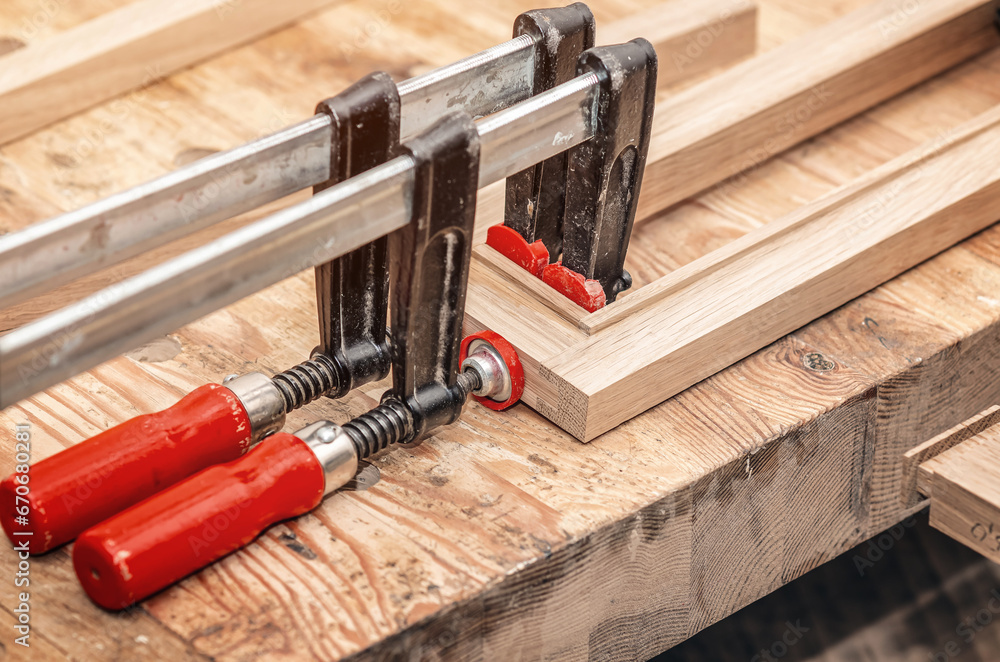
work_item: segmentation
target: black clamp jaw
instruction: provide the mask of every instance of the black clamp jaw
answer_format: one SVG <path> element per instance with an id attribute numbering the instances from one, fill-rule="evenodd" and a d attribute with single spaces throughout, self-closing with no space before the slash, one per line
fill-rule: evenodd
<path id="1" fill-rule="evenodd" d="M 514 37 L 528 34 L 535 38 L 535 62 L 533 95 L 549 90 L 572 79 L 576 74 L 577 61 L 584 51 L 594 46 L 596 29 L 594 18 L 588 7 L 581 2 L 562 8 L 536 10 L 523 13 L 515 20 Z M 567 171 L 567 154 L 564 152 L 510 177 L 506 181 L 505 225 L 518 232 L 528 244 L 541 240 L 550 255 L 558 256 L 562 249 L 562 237 Z"/>
<path id="2" fill-rule="evenodd" d="M 657 61 L 654 47 L 643 38 L 615 46 L 593 48 L 593 18 L 583 5 L 577 4 L 563 9 L 529 12 L 518 18 L 514 34 L 529 33 L 552 47 L 538 49 L 546 56 L 537 58 L 535 93 L 591 72 L 601 81 L 595 108 L 595 137 L 507 180 L 503 233 L 492 230 L 486 242 L 592 313 L 609 303 L 631 286 L 631 278 L 624 266 L 649 146 L 656 91 Z"/>
<path id="3" fill-rule="evenodd" d="M 474 371 L 461 372 L 459 359 L 472 245 L 479 170 L 479 135 L 471 118 L 461 111 L 445 116 L 419 136 L 402 146 L 416 165 L 411 222 L 391 236 L 392 286 L 393 389 L 385 393 L 380 406 L 342 426 L 354 442 L 359 458 L 367 457 L 391 444 L 417 442 L 434 428 L 456 421 L 470 393 L 482 386 Z"/>
<path id="4" fill-rule="evenodd" d="M 404 228 L 315 269 L 321 341 L 310 360 L 273 378 L 289 411 L 324 394 L 339 399 L 356 387 L 393 375 L 393 385 L 378 408 L 344 425 L 362 459 L 393 443 L 417 442 L 432 429 L 457 420 L 470 393 L 489 392 L 482 371 L 460 369 L 461 343 L 479 172 L 479 134 L 471 118 L 461 111 L 446 116 L 404 145 L 400 144 L 401 107 L 398 89 L 386 73 L 375 73 L 318 106 L 331 120 L 330 180 L 314 189 L 318 192 L 405 153 L 413 161 L 415 174 L 411 221 Z M 543 244 L 554 262 L 538 274 L 555 287 L 564 273 L 598 294 L 602 306 L 631 285 L 624 263 L 648 149 L 655 93 L 656 55 L 646 40 L 594 49 L 594 16 L 580 2 L 565 8 L 528 12 L 518 17 L 514 35 L 531 34 L 536 38 L 535 94 L 550 89 L 581 75 L 593 74 L 599 85 L 594 98 L 595 136 L 573 148 L 508 178 L 505 224 L 524 240 Z M 390 295 L 392 299 L 391 332 L 386 331 Z"/>
<path id="5" fill-rule="evenodd" d="M 656 90 L 657 61 L 654 47 L 643 38 L 625 44 L 589 49 L 580 59 L 578 74 L 594 72 L 602 82 L 596 112 L 597 124 L 594 137 L 569 150 L 562 261 L 564 267 L 602 285 L 608 304 L 631 286 L 631 278 L 624 267 L 649 147 Z"/>
<path id="6" fill-rule="evenodd" d="M 320 343 L 316 353 L 331 358 L 342 377 L 338 389 L 328 393 L 332 397 L 340 397 L 360 385 L 388 376 L 392 356 L 385 336 L 389 285 L 388 254 L 388 237 L 382 237 L 331 262 L 318 266 L 315 273 L 318 311 L 320 322 Z M 339 95 L 320 103 L 316 112 L 328 114 L 332 122 L 331 179 L 315 188 L 317 192 L 388 161 L 399 153 L 401 105 L 397 87 L 388 74 L 380 72 L 368 76 Z"/>
<path id="7" fill-rule="evenodd" d="M 389 288 L 388 237 L 382 237 L 339 258 L 316 267 L 315 274 L 320 341 L 310 360 L 275 376 L 274 381 L 284 399 L 287 412 L 323 395 L 340 399 L 356 387 L 388 377 L 392 358 L 386 330 Z M 327 114 L 331 122 L 330 179 L 314 188 L 316 193 L 388 161 L 400 153 L 401 102 L 397 87 L 387 73 L 377 72 L 367 76 L 337 95 L 318 104 L 317 113 Z"/>
<path id="8" fill-rule="evenodd" d="M 398 90 L 386 73 L 372 74 L 317 108 L 332 119 L 331 180 L 315 188 L 317 192 L 402 154 L 408 155 L 414 163 L 412 218 L 405 227 L 315 269 L 321 343 L 310 360 L 274 377 L 275 384 L 297 407 L 324 394 L 337 399 L 358 386 L 393 375 L 393 388 L 384 395 L 382 405 L 342 426 L 353 442 L 359 458 L 365 458 L 391 444 L 417 442 L 431 429 L 456 421 L 470 393 L 483 386 L 476 371 L 460 372 L 460 354 L 479 174 L 479 135 L 472 118 L 462 111 L 449 114 L 403 146 L 399 144 L 400 108 Z M 393 297 L 391 332 L 386 329 L 389 297 Z"/>

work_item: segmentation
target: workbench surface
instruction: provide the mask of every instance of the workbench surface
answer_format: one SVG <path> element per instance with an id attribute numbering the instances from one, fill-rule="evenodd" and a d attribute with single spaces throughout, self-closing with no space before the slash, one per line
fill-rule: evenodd
<path id="1" fill-rule="evenodd" d="M 14 659 L 156 660 L 405 659 L 642 659 L 654 655 L 903 519 L 914 509 L 898 497 L 902 452 L 998 401 L 1000 379 L 1000 229 L 993 227 L 584 446 L 523 405 L 501 414 L 470 404 L 460 421 L 419 446 L 385 453 L 364 470 L 359 489 L 331 496 L 313 513 L 269 529 L 257 542 L 123 614 L 109 614 L 92 605 L 75 580 L 68 546 L 30 562 L 31 650 L 13 645 L 15 553 L 0 551 L 0 643 Z M 15 230 L 307 117 L 317 102 L 375 69 L 406 78 L 508 39 L 513 18 L 531 2 L 357 1 L 342 3 L 293 27 L 0 149 L 0 231 Z M 1000 103 L 1000 53 L 992 51 L 765 164 L 734 185 L 724 185 L 637 229 L 627 265 L 639 286 L 837 187 Z M 140 413 L 163 409 L 200 384 L 252 370 L 274 373 L 298 362 L 318 343 L 311 272 L 301 274 L 0 413 L 0 473 L 12 471 L 14 425 L 31 423 L 34 462 Z M 0 7 L 0 48 L 12 48 L 19 35 L 37 38 L 123 4 L 127 0 L 89 0 L 70 3 L 9 0 Z M 767 49 L 862 5 L 865 0 L 761 0 L 759 49 Z M 2 331 L 244 222 L 241 218 L 80 281 L 2 315 Z M 287 431 L 321 418 L 342 422 L 373 407 L 386 384 L 377 384 L 338 402 L 319 401 L 289 416 Z M 623 17 L 656 0 L 590 0 L 599 23 Z"/>

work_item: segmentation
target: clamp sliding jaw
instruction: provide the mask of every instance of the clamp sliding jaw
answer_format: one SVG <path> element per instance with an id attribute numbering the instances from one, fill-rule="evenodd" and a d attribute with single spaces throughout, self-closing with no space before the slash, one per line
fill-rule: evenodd
<path id="1" fill-rule="evenodd" d="M 504 224 L 519 234 L 528 245 L 541 242 L 535 250 L 540 254 L 542 246 L 548 255 L 560 255 L 562 248 L 562 232 L 568 171 L 567 154 L 563 152 L 524 171 L 508 177 L 506 183 L 506 207 Z M 577 3 L 564 8 L 536 10 L 523 13 L 515 21 L 514 36 L 531 35 L 538 45 L 534 66 L 534 80 L 533 93 L 538 94 L 571 80 L 576 74 L 576 63 L 582 53 L 595 45 L 596 26 L 593 15 L 585 5 Z"/>
<path id="2" fill-rule="evenodd" d="M 631 286 L 631 278 L 624 266 L 649 146 L 656 88 L 657 58 L 649 42 L 639 39 L 625 44 L 576 52 L 572 47 L 585 39 L 557 41 L 562 33 L 557 25 L 536 20 L 534 24 L 544 37 L 566 45 L 557 55 L 562 65 L 575 54 L 575 74 L 595 73 L 601 82 L 595 110 L 597 127 L 593 138 L 508 180 L 504 224 L 489 229 L 488 244 L 590 312 L 602 308 Z M 546 66 L 562 72 L 565 67 L 555 67 L 551 61 Z M 554 73 L 543 80 L 557 79 Z"/>

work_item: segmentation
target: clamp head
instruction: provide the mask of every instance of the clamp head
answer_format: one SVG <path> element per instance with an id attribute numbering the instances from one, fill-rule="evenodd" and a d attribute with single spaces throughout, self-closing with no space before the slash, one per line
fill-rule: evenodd
<path id="1" fill-rule="evenodd" d="M 460 354 L 462 370 L 474 372 L 479 379 L 479 387 L 471 392 L 479 403 L 496 411 L 502 411 L 516 404 L 523 394 L 525 383 L 523 367 L 513 346 L 500 335 L 492 331 L 485 331 L 466 337 L 462 342 Z"/>

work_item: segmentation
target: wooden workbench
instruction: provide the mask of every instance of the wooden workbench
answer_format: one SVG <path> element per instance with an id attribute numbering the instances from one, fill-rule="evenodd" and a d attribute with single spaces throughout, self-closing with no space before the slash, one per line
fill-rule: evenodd
<path id="1" fill-rule="evenodd" d="M 315 512 L 271 529 L 257 542 L 122 615 L 93 607 L 75 581 L 68 547 L 31 561 L 31 650 L 13 645 L 15 553 L 0 551 L 0 643 L 14 659 L 467 659 L 643 659 L 654 655 L 903 519 L 915 506 L 899 502 L 902 452 L 999 400 L 1000 386 L 1000 230 L 995 226 L 585 446 L 522 405 L 502 415 L 471 405 L 459 422 L 418 447 L 387 452 L 362 473 L 361 489 L 329 497 Z M 533 3 L 522 1 L 464 3 L 355 0 L 341 4 L 299 25 L 0 149 L 0 230 L 8 232 L 138 183 L 214 150 L 224 149 L 309 116 L 316 102 L 372 70 L 383 69 L 402 79 L 507 39 L 513 17 Z M 639 286 L 815 198 L 1000 102 L 1000 52 L 991 52 L 784 155 L 638 229 L 627 265 Z M 280 371 L 304 358 L 317 341 L 311 273 L 304 273 L 0 413 L 0 473 L 12 470 L 14 424 L 31 423 L 35 461 L 139 413 L 162 409 L 199 384 L 249 370 Z M 68 27 L 127 0 L 94 0 L 71 3 L 12 0 L 0 7 L 0 45 Z M 760 49 L 766 49 L 861 5 L 865 0 L 762 0 Z M 62 302 L 178 251 L 174 244 L 3 314 L 0 327 L 11 328 Z M 288 431 L 321 417 L 341 422 L 370 408 L 386 385 L 378 384 L 339 402 L 318 402 L 288 417 Z M 653 0 L 591 0 L 598 22 L 624 17 Z M 233 227 L 237 220 L 198 235 L 191 244 Z"/>

